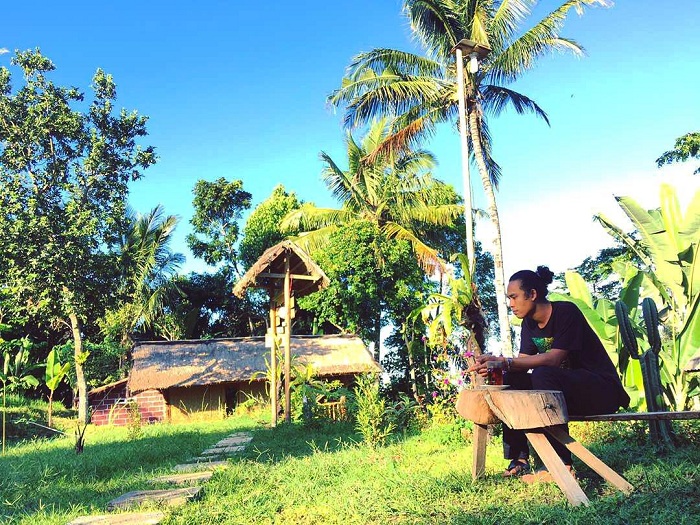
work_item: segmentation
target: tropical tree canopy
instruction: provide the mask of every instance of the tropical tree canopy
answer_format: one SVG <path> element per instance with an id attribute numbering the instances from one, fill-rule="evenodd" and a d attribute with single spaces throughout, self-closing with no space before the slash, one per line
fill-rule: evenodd
<path id="1" fill-rule="evenodd" d="M 467 76 L 465 84 L 466 116 L 468 123 L 468 142 L 472 158 L 477 165 L 488 203 L 488 212 L 495 230 L 494 249 L 495 283 L 501 335 L 505 353 L 512 351 L 504 279 L 500 228 L 495 193 L 501 174 L 500 168 L 491 155 L 492 143 L 487 119 L 489 115 L 497 116 L 509 108 L 519 114 L 532 113 L 548 122 L 547 114 L 534 100 L 508 87 L 525 72 L 533 68 L 538 58 L 554 51 L 568 51 L 580 56 L 584 51 L 575 41 L 561 36 L 560 32 L 569 10 L 574 9 L 581 14 L 585 6 L 610 4 L 607 0 L 568 0 L 528 28 L 523 29 L 536 2 L 529 0 L 500 1 L 496 0 L 405 0 L 405 10 L 414 34 L 425 50 L 425 56 L 391 49 L 375 49 L 355 57 L 340 88 L 328 97 L 333 106 L 345 106 L 345 126 L 356 127 L 378 117 L 393 118 L 388 136 L 380 146 L 382 150 L 397 151 L 416 146 L 434 133 L 438 124 L 457 121 L 458 103 L 457 67 L 453 58 L 454 48 L 461 40 L 467 39 L 490 48 L 491 52 L 483 59 L 481 70 Z"/>
<path id="2" fill-rule="evenodd" d="M 126 205 L 130 182 L 141 178 L 143 170 L 156 162 L 154 148 L 138 146 L 137 140 L 146 135 L 146 118 L 135 112 L 115 111 L 116 87 L 111 76 L 98 69 L 93 79 L 94 99 L 88 106 L 83 101 L 85 96 L 78 89 L 57 86 L 47 78 L 55 68 L 52 62 L 38 51 L 17 52 L 11 64 L 22 69 L 24 84 L 14 91 L 10 69 L 0 67 L 0 288 L 13 289 L 5 303 L 17 315 L 38 317 L 49 322 L 60 321 L 69 329 L 75 344 L 75 367 L 80 398 L 79 419 L 85 421 L 87 413 L 87 396 L 83 365 L 88 356 L 83 351 L 83 325 L 86 319 L 99 317 L 114 298 L 114 258 L 108 251 L 117 244 L 125 227 Z"/>
<path id="3" fill-rule="evenodd" d="M 656 161 L 658 167 L 677 162 L 685 162 L 691 159 L 700 159 L 700 132 L 692 132 L 679 137 L 676 141 L 673 149 L 662 154 Z M 694 174 L 700 174 L 700 167 L 694 170 Z"/>
<path id="4" fill-rule="evenodd" d="M 332 232 L 342 225 L 359 220 L 369 221 L 377 225 L 388 239 L 408 240 L 421 267 L 431 271 L 443 265 L 440 250 L 434 246 L 444 247 L 447 232 L 459 218 L 461 208 L 457 203 L 459 198 L 452 188 L 433 178 L 428 171 L 436 164 L 433 155 L 423 150 L 412 151 L 406 150 L 397 155 L 381 151 L 372 155 L 387 137 L 388 126 L 386 121 L 380 120 L 373 123 L 362 140 L 358 142 L 349 132 L 346 138 L 348 169 L 344 170 L 326 153 L 320 154 L 325 166 L 322 177 L 327 187 L 342 204 L 341 209 L 321 209 L 308 202 L 287 215 L 282 223 L 282 229 L 302 231 L 296 240 L 310 252 L 322 246 Z M 433 247 L 428 244 L 428 239 L 437 241 Z"/>

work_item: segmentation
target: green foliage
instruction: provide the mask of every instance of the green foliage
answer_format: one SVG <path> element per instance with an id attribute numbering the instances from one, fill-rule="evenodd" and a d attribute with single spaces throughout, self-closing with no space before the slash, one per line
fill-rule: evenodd
<path id="1" fill-rule="evenodd" d="M 0 338 L 0 351 L 2 351 L 3 361 L 2 369 L 0 372 L 0 380 L 3 386 L 3 396 L 6 389 L 10 393 L 22 393 L 29 388 L 34 388 L 40 385 L 39 379 L 31 373 L 40 367 L 40 365 L 30 363 L 30 352 L 33 344 L 27 337 L 17 340 L 5 341 Z M 15 349 L 14 357 L 12 354 Z"/>
<path id="2" fill-rule="evenodd" d="M 372 448 L 383 445 L 395 428 L 395 423 L 391 420 L 390 413 L 385 400 L 380 394 L 378 378 L 373 374 L 367 374 L 358 377 L 355 391 L 356 415 L 356 427 L 363 437 L 365 443 Z"/>
<path id="3" fill-rule="evenodd" d="M 128 365 L 125 355 L 127 350 L 115 341 L 105 341 L 101 343 L 86 342 L 84 354 L 88 356 L 84 362 L 84 369 L 86 384 L 92 389 L 121 379 L 127 375 Z M 57 358 L 61 361 L 67 360 L 74 352 L 74 342 L 67 342 L 54 347 L 57 353 Z M 76 380 L 75 371 L 72 367 L 67 374 L 67 379 L 72 388 L 76 388 Z"/>
<path id="4" fill-rule="evenodd" d="M 52 427 L 53 421 L 52 417 L 53 399 L 54 393 L 60 384 L 66 377 L 71 368 L 71 363 L 67 362 L 62 364 L 58 361 L 56 349 L 54 348 L 48 353 L 44 378 L 46 386 L 49 390 L 49 403 L 47 419 L 47 423 L 49 427 Z"/>
<path id="5" fill-rule="evenodd" d="M 203 259 L 207 264 L 214 265 L 221 263 L 235 267 L 237 258 L 235 245 L 238 240 L 239 230 L 238 222 L 244 211 L 250 208 L 251 194 L 243 190 L 243 182 L 239 180 L 230 182 L 222 177 L 213 182 L 202 180 L 197 181 L 193 191 L 194 195 L 193 206 L 195 211 L 191 221 L 194 233 L 187 236 L 186 241 L 195 256 Z"/>
<path id="6" fill-rule="evenodd" d="M 617 197 L 618 202 L 638 232 L 642 242 L 636 242 L 634 238 L 603 216 L 596 217 L 610 234 L 626 244 L 638 257 L 640 262 L 637 268 L 629 269 L 640 280 L 638 294 L 659 304 L 659 320 L 662 324 L 662 334 L 668 338 L 661 350 L 661 377 L 670 406 L 682 409 L 689 407 L 691 398 L 700 393 L 697 377 L 688 377 L 684 372 L 684 368 L 700 346 L 700 248 L 700 190 L 694 195 L 686 211 L 682 213 L 675 189 L 664 183 L 660 189 L 660 208 L 645 210 L 631 197 Z M 635 318 L 635 312 L 630 308 L 631 315 Z"/>
<path id="7" fill-rule="evenodd" d="M 92 80 L 94 99 L 87 104 L 78 88 L 58 86 L 48 79 L 55 65 L 38 51 L 18 51 L 11 64 L 21 69 L 21 87 L 13 88 L 11 70 L 0 67 L 0 255 L 0 289 L 9 288 L 14 292 L 2 302 L 14 318 L 27 318 L 52 327 L 58 320 L 76 342 L 75 367 L 81 399 L 80 416 L 86 418 L 86 387 L 82 375 L 82 340 L 115 297 L 115 257 L 111 252 L 124 229 L 129 183 L 142 177 L 142 171 L 157 161 L 154 148 L 138 146 L 137 141 L 146 134 L 146 118 L 135 112 L 115 111 L 116 87 L 111 76 L 98 68 Z"/>
<path id="8" fill-rule="evenodd" d="M 296 236 L 299 232 L 295 230 L 289 230 L 283 233 L 280 227 L 281 222 L 286 215 L 295 210 L 299 209 L 301 205 L 294 192 L 287 193 L 282 185 L 278 185 L 273 190 L 272 194 L 255 208 L 246 221 L 239 249 L 242 266 L 246 270 L 254 264 L 265 250 L 277 244 L 289 236 Z"/>
<path id="9" fill-rule="evenodd" d="M 127 434 L 129 440 L 136 440 L 142 437 L 143 433 L 142 426 L 142 418 L 138 404 L 133 398 L 127 404 L 127 409 L 129 418 L 127 425 Z"/>
<path id="10" fill-rule="evenodd" d="M 700 132 L 691 132 L 679 137 L 676 141 L 673 149 L 662 154 L 656 161 L 658 167 L 677 162 L 685 162 L 691 159 L 700 159 Z M 694 171 L 694 174 L 700 174 L 700 167 Z"/>
<path id="11" fill-rule="evenodd" d="M 356 333 L 366 342 L 373 342 L 378 346 L 381 327 L 387 325 L 390 319 L 406 315 L 405 304 L 412 306 L 416 291 L 423 287 L 423 274 L 412 255 L 410 245 L 406 242 L 388 240 L 382 236 L 376 224 L 366 221 L 357 221 L 339 229 L 330 236 L 326 249 L 311 254 L 330 279 L 330 286 L 298 300 L 298 304 L 302 309 L 314 312 L 318 323 L 328 322 L 345 332 Z"/>
<path id="12" fill-rule="evenodd" d="M 146 214 L 138 214 L 128 209 L 126 219 L 126 230 L 120 240 L 117 250 L 119 260 L 118 264 L 120 272 L 118 278 L 117 303 L 106 312 L 100 324 L 102 332 L 108 340 L 116 341 L 127 347 L 131 344 L 131 335 L 135 332 L 143 332 L 147 329 L 177 331 L 177 323 L 165 310 L 171 296 L 180 293 L 173 277 L 184 260 L 184 255 L 171 251 L 170 243 L 179 219 L 172 215 L 166 216 L 163 208 L 159 205 Z"/>

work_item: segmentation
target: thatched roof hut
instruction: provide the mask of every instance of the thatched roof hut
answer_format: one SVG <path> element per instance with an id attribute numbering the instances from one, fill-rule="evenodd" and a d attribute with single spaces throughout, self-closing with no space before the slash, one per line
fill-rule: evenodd
<path id="1" fill-rule="evenodd" d="M 128 385 L 131 393 L 152 389 L 163 390 L 174 387 L 186 387 L 249 381 L 256 372 L 266 372 L 265 357 L 270 354 L 263 337 L 180 341 L 146 342 L 136 343 L 133 350 L 133 364 Z M 299 362 L 311 364 L 317 376 L 322 377 L 345 376 L 369 372 L 379 372 L 380 368 L 362 341 L 356 335 L 329 335 L 325 336 L 291 336 L 291 353 L 299 357 Z"/>

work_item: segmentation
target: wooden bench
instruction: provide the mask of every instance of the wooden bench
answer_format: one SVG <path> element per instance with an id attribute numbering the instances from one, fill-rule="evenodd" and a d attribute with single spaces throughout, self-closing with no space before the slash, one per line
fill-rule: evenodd
<path id="1" fill-rule="evenodd" d="M 569 415 L 569 421 L 582 421 L 601 422 L 628 421 L 639 420 L 650 421 L 673 420 L 687 420 L 700 419 L 700 411 L 658 411 L 654 412 L 622 412 L 618 413 L 584 416 L 579 416 Z"/>
<path id="2" fill-rule="evenodd" d="M 461 391 L 457 398 L 456 409 L 461 416 L 474 422 L 472 473 L 473 480 L 481 477 L 485 471 L 486 446 L 488 441 L 487 425 L 502 422 L 511 428 L 523 430 L 527 438 L 551 474 L 553 479 L 572 505 L 588 505 L 589 501 L 576 479 L 570 473 L 544 434 L 548 433 L 565 446 L 582 461 L 607 481 L 625 494 L 632 492 L 634 488 L 631 484 L 569 435 L 563 425 L 569 421 L 563 394 L 559 391 L 531 390 L 490 390 L 486 387 L 477 387 L 473 389 Z"/>

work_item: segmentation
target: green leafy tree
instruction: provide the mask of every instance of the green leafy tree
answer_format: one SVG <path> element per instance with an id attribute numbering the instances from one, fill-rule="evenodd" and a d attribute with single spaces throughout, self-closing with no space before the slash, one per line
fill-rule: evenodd
<path id="1" fill-rule="evenodd" d="M 79 419 L 85 422 L 87 415 L 87 393 L 83 368 L 87 355 L 83 347 L 83 336 L 114 298 L 113 276 L 114 259 L 107 250 L 116 244 L 125 224 L 125 211 L 129 182 L 141 178 L 143 170 L 156 161 L 153 148 L 137 146 L 137 140 L 146 134 L 146 118 L 134 112 L 115 111 L 116 87 L 111 76 L 98 69 L 93 79 L 94 100 L 87 106 L 83 95 L 78 89 L 57 86 L 47 78 L 55 65 L 38 51 L 17 52 L 11 63 L 23 71 L 24 84 L 14 92 L 9 69 L 0 67 L 0 255 L 0 278 L 3 286 L 15 289 L 12 302 L 13 316 L 25 315 L 58 322 L 67 328 L 74 342 L 74 358 L 79 396 Z"/>
<path id="2" fill-rule="evenodd" d="M 279 225 L 285 216 L 291 212 L 300 208 L 301 204 L 294 193 L 288 193 L 281 184 L 273 189 L 272 194 L 252 211 L 245 224 L 239 249 L 240 253 L 240 259 L 244 269 L 250 268 L 259 258 L 265 250 L 277 244 L 289 236 L 297 235 L 298 231 L 290 230 L 283 233 Z"/>
<path id="3" fill-rule="evenodd" d="M 662 154 L 656 161 L 658 167 L 677 162 L 685 162 L 691 159 L 700 159 L 700 132 L 692 132 L 679 137 L 676 141 L 673 149 Z M 700 174 L 700 166 L 694 172 L 694 174 Z"/>
<path id="4" fill-rule="evenodd" d="M 181 338 L 192 339 L 218 337 L 235 337 L 264 334 L 267 316 L 266 306 L 251 293 L 241 300 L 231 293 L 232 285 L 230 273 L 225 268 L 213 273 L 192 273 L 187 276 L 178 276 L 176 284 L 179 292 L 169 299 L 169 314 L 177 320 L 177 325 L 182 327 Z"/>
<path id="5" fill-rule="evenodd" d="M 465 80 L 468 138 L 472 160 L 476 163 L 488 203 L 488 212 L 496 232 L 494 243 L 495 284 L 502 340 L 506 353 L 511 351 L 511 337 L 506 299 L 500 228 L 495 192 L 501 175 L 500 168 L 491 155 L 491 136 L 487 120 L 490 115 L 497 116 L 509 107 L 519 114 L 532 113 L 548 122 L 547 115 L 532 99 L 507 87 L 535 65 L 538 58 L 552 51 L 568 51 L 580 56 L 584 50 L 575 42 L 559 34 L 568 12 L 573 8 L 581 13 L 586 5 L 608 5 L 608 0 L 568 0 L 524 31 L 523 26 L 536 2 L 528 0 L 405 0 L 404 7 L 414 36 L 424 46 L 425 56 L 389 49 L 375 49 L 354 57 L 340 88 L 329 96 L 329 102 L 336 106 L 345 105 L 345 124 L 349 127 L 363 125 L 380 116 L 394 118 L 390 133 L 382 147 L 392 151 L 401 150 L 432 134 L 439 123 L 456 121 L 458 113 L 457 83 L 453 47 L 464 38 L 489 47 L 492 51 L 485 59 L 479 72 L 467 75 Z"/>
<path id="6" fill-rule="evenodd" d="M 250 208 L 251 202 L 251 194 L 243 190 L 243 183 L 239 180 L 230 182 L 222 177 L 213 182 L 202 180 L 197 181 L 194 188 L 194 215 L 190 221 L 192 225 L 194 233 L 187 236 L 186 241 L 195 256 L 203 259 L 208 264 L 213 266 L 223 262 L 237 272 L 237 253 L 235 248 L 239 234 L 239 227 L 238 222 L 244 211 Z"/>
<path id="7" fill-rule="evenodd" d="M 374 344 L 375 352 L 379 351 L 381 329 L 393 321 L 397 327 L 408 311 L 401 312 L 402 317 L 398 317 L 401 303 L 407 298 L 414 297 L 423 287 L 424 275 L 412 254 L 409 242 L 386 239 L 377 225 L 370 221 L 358 220 L 337 229 L 330 237 L 323 250 L 313 251 L 311 255 L 330 279 L 330 285 L 324 289 L 299 299 L 299 307 L 314 313 L 318 323 L 329 323 L 342 332 L 358 334 L 365 342 Z"/>

